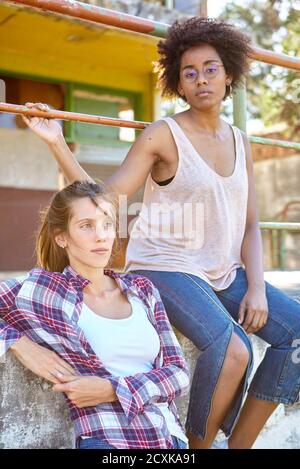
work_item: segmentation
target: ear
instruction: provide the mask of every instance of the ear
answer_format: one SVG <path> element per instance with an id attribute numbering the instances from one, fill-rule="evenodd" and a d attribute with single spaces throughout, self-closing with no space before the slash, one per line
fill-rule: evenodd
<path id="1" fill-rule="evenodd" d="M 177 88 L 177 90 L 181 97 L 182 96 L 184 95 L 184 91 L 182 87 L 180 77 L 178 77 Z"/>
<path id="2" fill-rule="evenodd" d="M 232 76 L 228 75 L 226 75 L 226 86 L 230 86 L 233 80 Z"/>
<path id="3" fill-rule="evenodd" d="M 177 90 L 181 97 L 185 96 L 184 95 L 184 92 L 180 84 L 179 83 Z"/>
<path id="4" fill-rule="evenodd" d="M 65 235 L 61 233 L 62 234 L 59 234 L 55 236 L 55 240 L 58 246 L 64 249 L 65 248 L 67 247 L 67 241 Z"/>

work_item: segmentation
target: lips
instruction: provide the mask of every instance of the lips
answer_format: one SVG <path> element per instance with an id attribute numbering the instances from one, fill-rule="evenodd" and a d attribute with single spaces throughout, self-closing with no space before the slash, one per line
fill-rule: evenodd
<path id="1" fill-rule="evenodd" d="M 91 252 L 99 254 L 103 254 L 109 252 L 109 251 L 108 249 L 100 248 L 98 249 L 92 250 Z"/>
<path id="2" fill-rule="evenodd" d="M 211 94 L 211 92 L 207 90 L 200 90 L 202 91 L 198 91 L 196 94 L 196 96 L 205 96 L 209 94 Z"/>

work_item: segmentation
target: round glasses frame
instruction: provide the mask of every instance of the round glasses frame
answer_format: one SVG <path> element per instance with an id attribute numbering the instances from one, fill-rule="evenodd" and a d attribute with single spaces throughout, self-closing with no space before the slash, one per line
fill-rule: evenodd
<path id="1" fill-rule="evenodd" d="M 214 63 L 205 66 L 202 68 L 202 72 L 207 81 L 208 80 L 215 78 L 219 73 L 221 67 L 224 67 L 224 65 L 218 63 Z M 191 67 L 184 70 L 183 71 L 181 75 L 182 75 L 183 82 L 184 81 L 188 83 L 194 83 L 199 77 L 199 71 Z"/>

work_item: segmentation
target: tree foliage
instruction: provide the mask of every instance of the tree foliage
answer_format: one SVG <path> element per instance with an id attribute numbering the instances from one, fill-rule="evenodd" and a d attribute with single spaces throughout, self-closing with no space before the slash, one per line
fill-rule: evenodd
<path id="1" fill-rule="evenodd" d="M 292 57 L 300 57 L 300 0 L 244 0 L 243 3 L 233 2 L 227 4 L 220 17 L 240 27 L 251 36 L 253 43 L 259 47 L 278 52 L 287 54 Z M 293 138 L 299 136 L 300 126 L 300 72 L 266 64 L 261 62 L 253 61 L 247 86 L 248 96 L 248 109 L 251 117 L 261 119 L 266 126 L 281 122 L 286 124 L 286 135 Z"/>

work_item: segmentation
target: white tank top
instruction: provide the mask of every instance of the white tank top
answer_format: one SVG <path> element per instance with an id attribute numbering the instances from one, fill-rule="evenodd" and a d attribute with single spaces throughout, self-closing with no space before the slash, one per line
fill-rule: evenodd
<path id="1" fill-rule="evenodd" d="M 153 368 L 154 361 L 160 350 L 160 339 L 155 329 L 149 320 L 145 306 L 137 297 L 129 295 L 128 298 L 131 304 L 132 309 L 132 313 L 129 317 L 121 319 L 112 319 L 97 315 L 83 302 L 82 309 L 78 324 L 83 331 L 89 343 L 107 370 L 114 375 L 120 377 L 132 376 L 139 373 L 145 373 L 150 372 Z M 186 442 L 188 441 L 182 429 L 178 424 L 172 412 L 169 408 L 168 403 L 157 403 L 156 406 L 160 408 L 161 412 L 165 419 L 166 423 L 171 435 L 176 436 Z M 153 414 L 152 421 L 161 417 Z"/>
<path id="2" fill-rule="evenodd" d="M 144 193 L 143 206 L 138 218 L 132 229 L 126 255 L 126 271 L 139 270 L 150 270 L 188 273 L 202 278 L 216 290 L 226 289 L 235 278 L 237 268 L 242 265 L 241 248 L 245 230 L 246 222 L 248 191 L 248 182 L 245 151 L 242 134 L 237 127 L 231 126 L 234 136 L 236 157 L 234 171 L 230 176 L 224 177 L 214 171 L 197 152 L 175 119 L 169 117 L 162 119 L 168 124 L 177 147 L 179 160 L 177 171 L 173 180 L 165 186 L 158 185 L 150 174 L 147 179 Z M 220 147 L 220 158 L 223 151 Z"/>
<path id="3" fill-rule="evenodd" d="M 93 349 L 105 367 L 111 374 L 122 377 L 134 375 L 137 373 L 146 373 L 152 370 L 154 361 L 160 350 L 160 342 L 158 334 L 150 322 L 142 302 L 132 297 L 127 297 L 130 301 L 132 309 L 132 314 L 128 317 L 121 319 L 111 319 L 98 315 L 91 310 L 87 305 L 83 303 L 82 310 L 78 323 L 79 327 L 84 331 L 85 335 Z"/>

